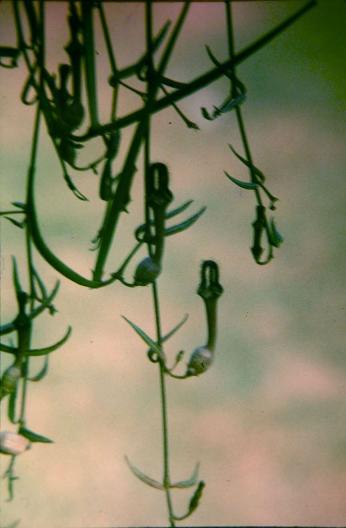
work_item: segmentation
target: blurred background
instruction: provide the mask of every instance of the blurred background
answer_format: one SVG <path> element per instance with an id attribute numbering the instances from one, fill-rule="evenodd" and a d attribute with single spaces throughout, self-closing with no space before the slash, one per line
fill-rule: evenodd
<path id="1" fill-rule="evenodd" d="M 223 170 L 242 180 L 248 174 L 226 145 L 230 143 L 242 151 L 234 114 L 230 113 L 210 123 L 202 117 L 200 108 L 221 104 L 229 90 L 225 78 L 178 104 L 201 130 L 188 129 L 173 109 L 168 109 L 153 118 L 152 159 L 168 163 L 176 205 L 193 198 L 192 213 L 205 204 L 208 210 L 191 230 L 167 239 L 163 273 L 159 281 L 163 330 L 168 331 L 188 312 L 190 320 L 168 344 L 167 353 L 172 359 L 180 348 L 189 352 L 206 340 L 203 304 L 196 294 L 201 260 L 212 257 L 219 263 L 224 292 L 219 305 L 219 336 L 216 362 L 204 376 L 168 383 L 172 479 L 186 479 L 200 460 L 200 475 L 207 483 L 198 511 L 180 525 L 346 525 L 346 360 L 344 334 L 345 300 L 345 75 L 345 1 L 324 1 L 263 49 L 239 66 L 238 73 L 249 92 L 243 111 L 255 163 L 266 175 L 269 189 L 280 198 L 274 218 L 285 240 L 268 267 L 256 266 L 250 252 L 255 203 L 253 193 L 238 188 L 225 178 Z M 59 339 L 70 323 L 74 331 L 66 346 L 51 355 L 48 377 L 28 389 L 27 427 L 55 440 L 53 445 L 37 445 L 17 459 L 15 499 L 8 503 L 4 479 L 2 483 L 1 527 L 20 518 L 20 528 L 163 526 L 167 521 L 164 495 L 135 479 L 124 462 L 124 455 L 153 478 L 161 479 L 162 468 L 158 367 L 148 362 L 142 342 L 121 317 L 122 313 L 154 336 L 154 324 L 150 288 L 127 289 L 119 284 L 93 291 L 63 279 L 37 255 L 34 263 L 50 288 L 58 277 L 62 284 L 56 301 L 57 315 L 38 318 L 32 345 L 40 347 Z M 90 201 L 80 203 L 65 186 L 57 159 L 44 130 L 40 141 L 36 194 L 41 228 L 50 247 L 75 270 L 89 277 L 96 254 L 88 251 L 102 219 L 103 204 L 97 199 L 99 177 L 90 172 L 73 174 L 74 181 Z M 0 71 L 1 131 L 1 210 L 8 209 L 12 200 L 24 201 L 34 110 L 18 101 L 27 73 L 22 60 L 18 69 Z M 166 74 L 180 81 L 188 81 L 212 67 L 204 46 L 208 44 L 220 60 L 227 59 L 223 3 L 193 3 L 185 27 Z M 144 48 L 143 3 L 119 2 L 105 5 L 118 63 L 121 68 L 136 60 Z M 234 3 L 235 44 L 238 51 L 304 4 L 298 1 L 253 1 Z M 14 319 L 16 307 L 11 278 L 11 254 L 18 258 L 22 283 L 27 284 L 23 232 L 1 219 L 1 323 Z M 142 221 L 142 164 L 139 160 L 128 216 L 124 215 L 107 264 L 107 273 L 114 271 L 133 246 L 133 231 Z M 62 47 L 68 42 L 65 2 L 47 2 L 48 70 L 53 71 L 68 58 Z M 99 93 L 101 122 L 109 119 L 108 61 L 97 23 Z M 10 1 L 0 3 L 1 45 L 16 45 Z M 155 4 L 155 31 L 168 19 L 175 20 L 182 4 L 169 2 Z M 140 106 L 138 97 L 121 95 L 121 115 Z M 191 495 L 186 491 L 174 491 L 176 510 L 183 513 Z M 119 171 L 133 127 L 123 131 L 120 154 L 114 168 Z M 81 156 L 84 161 L 91 160 L 101 147 L 96 140 Z M 33 374 L 41 367 L 42 359 L 31 361 Z M 1 472 L 5 471 L 8 459 L 1 455 Z M 143 250 L 127 273 L 130 278 Z M 9 428 L 4 408 L 2 428 Z"/>

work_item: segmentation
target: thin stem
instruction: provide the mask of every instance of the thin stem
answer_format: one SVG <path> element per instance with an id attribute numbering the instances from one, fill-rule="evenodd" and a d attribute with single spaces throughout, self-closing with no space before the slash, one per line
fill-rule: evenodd
<path id="1" fill-rule="evenodd" d="M 169 517 L 170 526 L 175 527 L 173 507 L 170 489 L 169 452 L 169 439 L 168 428 L 167 405 L 167 400 L 165 378 L 165 370 L 163 362 L 159 360 L 160 391 L 161 403 L 163 450 L 163 484 L 165 488 L 166 499 Z M 155 281 L 152 285 L 152 291 L 155 315 L 156 332 L 158 345 L 161 349 L 162 341 L 159 299 L 157 285 Z"/>
<path id="2" fill-rule="evenodd" d="M 93 6 L 92 2 L 81 2 L 82 9 L 83 31 L 83 42 L 85 50 L 85 62 L 86 78 L 88 97 L 89 113 L 91 125 L 91 129 L 98 125 L 98 116 L 96 88 L 95 65 L 95 57 L 93 19 Z"/>
<path id="3" fill-rule="evenodd" d="M 113 75 L 117 74 L 117 69 L 116 62 L 112 46 L 112 43 L 107 23 L 106 17 L 103 8 L 101 1 L 97 5 L 99 12 L 101 23 L 106 45 L 108 55 L 111 69 Z M 116 110 L 118 98 L 118 84 L 114 88 L 112 98 L 111 121 L 115 121 L 116 117 Z"/>
<path id="4" fill-rule="evenodd" d="M 150 212 L 148 202 L 149 185 L 150 161 L 151 118 L 149 109 L 154 100 L 153 79 L 153 68 L 152 45 L 152 29 L 153 23 L 152 18 L 152 6 L 150 0 L 146 2 L 146 45 L 148 57 L 147 72 L 147 107 L 146 105 L 147 111 L 144 120 L 146 128 L 144 135 L 145 135 L 144 150 L 144 167 L 145 189 L 144 197 L 145 203 L 145 223 L 150 231 Z M 152 256 L 152 245 L 148 242 L 148 251 L 150 256 Z"/>
<path id="5" fill-rule="evenodd" d="M 235 108 L 237 120 L 243 146 L 247 160 L 253 165 L 252 157 L 248 139 L 242 114 L 241 109 L 238 104 Z M 226 0 L 225 3 L 226 14 L 227 28 L 228 39 L 229 53 L 230 58 L 233 62 L 235 56 L 234 47 L 234 37 L 232 17 L 232 11 L 230 1 Z M 232 84 L 232 96 L 235 97 L 236 86 L 235 79 L 236 75 L 235 70 L 235 66 L 231 66 Z M 252 182 L 256 182 L 257 180 L 256 176 L 252 167 L 249 168 Z M 258 189 L 255 189 L 255 193 L 259 204 L 262 205 L 261 197 Z"/>
<path id="6" fill-rule="evenodd" d="M 152 106 L 157 88 L 153 79 L 152 38 L 153 17 L 151 0 L 147 0 L 146 5 L 146 41 L 148 57 L 147 72 L 147 111 L 144 118 L 145 136 L 144 154 L 145 174 L 145 213 L 147 226 L 150 221 L 149 214 L 149 209 L 147 201 L 149 191 L 148 186 L 150 167 L 150 135 L 151 115 L 150 110 Z M 163 483 L 165 491 L 169 520 L 171 528 L 175 526 L 173 508 L 170 490 L 169 455 L 168 427 L 167 406 L 167 400 L 165 380 L 164 354 L 161 349 L 161 358 L 158 363 L 159 370 L 162 424 L 163 464 Z M 162 336 L 158 290 L 156 281 L 153 282 L 152 289 L 155 316 L 156 334 L 157 342 L 160 349 L 162 345 Z M 148 248 L 150 255 L 152 252 L 152 247 L 148 243 Z"/>

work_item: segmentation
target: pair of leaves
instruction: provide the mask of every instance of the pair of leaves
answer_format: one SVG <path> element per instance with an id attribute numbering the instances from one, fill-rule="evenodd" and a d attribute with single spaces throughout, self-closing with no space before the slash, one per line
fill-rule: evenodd
<path id="1" fill-rule="evenodd" d="M 182 232 L 192 226 L 200 217 L 205 211 L 206 207 L 204 206 L 196 213 L 187 219 L 180 223 L 170 227 L 166 227 L 164 230 L 164 236 L 171 236 L 178 233 Z M 165 215 L 165 220 L 172 218 L 185 210 L 194 201 L 190 200 L 191 201 L 184 202 L 182 205 L 171 211 L 168 211 Z M 143 242 L 147 242 L 145 234 L 146 232 L 146 224 L 142 224 L 136 229 L 135 236 L 137 240 Z M 150 222 L 150 225 L 153 225 L 153 222 Z"/>
<path id="2" fill-rule="evenodd" d="M 156 353 L 160 358 L 161 354 L 161 349 L 157 343 L 141 328 L 130 320 L 124 316 L 122 316 L 124 320 L 128 323 L 144 342 L 149 346 L 150 350 Z M 168 340 L 173 335 L 184 325 L 188 318 L 188 314 L 185 314 L 182 320 L 174 327 L 164 336 L 162 337 L 161 341 L 164 342 Z"/>
<path id="3" fill-rule="evenodd" d="M 131 463 L 127 456 L 124 457 L 130 469 L 135 476 L 140 480 L 149 486 L 159 490 L 164 491 L 166 487 L 162 483 L 148 476 Z M 169 488 L 185 489 L 194 486 L 196 483 L 198 478 L 199 464 L 196 465 L 192 474 L 191 477 L 185 480 L 170 484 Z"/>
<path id="4" fill-rule="evenodd" d="M 43 356 L 49 354 L 54 351 L 61 347 L 69 338 L 72 331 L 72 328 L 69 326 L 64 336 L 60 340 L 55 343 L 51 345 L 46 347 L 33 349 L 29 349 L 26 353 L 27 356 Z M 7 345 L 0 343 L 0 350 L 4 352 L 10 353 L 16 355 L 18 352 L 18 348 Z"/>

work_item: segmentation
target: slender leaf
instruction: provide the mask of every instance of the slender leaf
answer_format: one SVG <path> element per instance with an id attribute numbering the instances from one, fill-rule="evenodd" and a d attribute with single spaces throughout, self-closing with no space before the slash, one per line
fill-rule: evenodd
<path id="1" fill-rule="evenodd" d="M 170 211 L 167 211 L 165 214 L 165 218 L 166 220 L 171 218 L 177 215 L 187 209 L 193 202 L 193 200 L 188 200 L 178 207 Z"/>
<path id="2" fill-rule="evenodd" d="M 60 340 L 53 344 L 47 347 L 42 348 L 30 349 L 27 351 L 26 355 L 31 356 L 42 356 L 50 353 L 54 351 L 63 345 L 67 340 L 71 334 L 72 328 L 69 326 L 64 336 Z M 14 354 L 18 354 L 18 348 L 7 345 L 0 343 L 0 351 L 6 352 Z"/>
<path id="3" fill-rule="evenodd" d="M 160 356 L 161 354 L 161 350 L 157 343 L 150 338 L 141 328 L 124 316 L 122 316 L 125 320 L 134 330 L 148 346 Z"/>
<path id="4" fill-rule="evenodd" d="M 53 440 L 45 436 L 36 433 L 24 427 L 20 427 L 18 433 L 26 438 L 31 442 L 36 443 L 53 443 Z"/>
<path id="5" fill-rule="evenodd" d="M 206 49 L 208 55 L 210 59 L 214 64 L 217 67 L 222 69 L 222 73 L 231 80 L 233 80 L 232 77 L 232 73 L 230 69 L 231 68 L 222 67 L 222 63 L 219 62 L 216 58 L 212 52 L 210 47 L 207 44 L 206 47 L 205 45 Z"/>
<path id="6" fill-rule="evenodd" d="M 258 184 L 254 182 L 246 182 L 239 180 L 234 177 L 233 177 L 225 171 L 224 170 L 225 175 L 234 183 L 243 189 L 254 190 L 258 188 Z"/>
<path id="7" fill-rule="evenodd" d="M 135 476 L 140 480 L 149 486 L 154 488 L 156 489 L 163 490 L 165 489 L 163 485 L 159 482 L 157 480 L 153 479 L 145 474 L 131 463 L 127 456 L 125 456 L 125 459 L 130 469 Z"/>
<path id="8" fill-rule="evenodd" d="M 197 483 L 198 477 L 199 467 L 199 463 L 197 463 L 191 476 L 189 479 L 177 482 L 170 485 L 171 488 L 177 488 L 181 489 L 188 488 L 193 486 Z"/>
<path id="9" fill-rule="evenodd" d="M 39 372 L 34 376 L 28 378 L 29 380 L 33 382 L 37 382 L 43 379 L 46 375 L 48 371 L 49 359 L 47 355 L 44 360 L 44 362 L 43 366 Z"/>
<path id="10" fill-rule="evenodd" d="M 165 212 L 165 220 L 172 218 L 187 209 L 193 202 L 193 200 L 190 200 L 185 202 L 181 205 L 174 209 L 170 211 Z M 144 241 L 142 237 L 145 235 L 147 224 L 142 224 L 136 229 L 135 234 L 135 236 L 137 240 L 142 242 Z M 155 222 L 153 221 L 149 221 L 149 223 L 150 227 L 154 226 Z"/>
<path id="11" fill-rule="evenodd" d="M 25 220 L 21 221 L 18 221 L 10 217 L 6 216 L 5 215 L 6 220 L 10 221 L 12 224 L 21 229 L 23 229 L 23 228 L 25 224 Z"/>
<path id="12" fill-rule="evenodd" d="M 232 111 L 235 107 L 239 106 L 245 101 L 246 97 L 245 93 L 241 93 L 235 97 L 231 96 L 227 97 L 225 100 L 216 110 L 222 114 Z"/>
<path id="13" fill-rule="evenodd" d="M 248 160 L 243 157 L 239 154 L 237 152 L 232 146 L 233 145 L 228 145 L 237 158 L 251 170 L 252 170 L 262 183 L 265 181 L 265 177 L 262 171 L 261 171 L 253 164 Z"/>
<path id="14" fill-rule="evenodd" d="M 170 337 L 176 333 L 186 322 L 189 316 L 188 314 L 185 314 L 182 320 L 165 335 L 162 338 L 162 342 L 164 342 L 170 339 Z"/>
<path id="15" fill-rule="evenodd" d="M 26 208 L 26 204 L 22 202 L 15 201 L 10 203 L 13 203 L 11 204 L 18 208 L 25 210 Z"/>
<path id="16" fill-rule="evenodd" d="M 179 224 L 165 229 L 164 232 L 165 236 L 170 236 L 183 231 L 187 229 L 195 223 L 204 212 L 206 209 L 206 207 L 202 207 L 196 214 L 192 216 L 188 219 L 184 221 Z"/>

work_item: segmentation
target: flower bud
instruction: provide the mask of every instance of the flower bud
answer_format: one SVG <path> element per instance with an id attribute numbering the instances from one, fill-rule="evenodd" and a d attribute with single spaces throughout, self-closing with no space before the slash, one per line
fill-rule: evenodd
<path id="1" fill-rule="evenodd" d="M 2 431 L 0 434 L 0 453 L 16 456 L 23 453 L 25 451 L 30 448 L 30 443 L 28 439 L 23 436 L 13 432 L 6 431 Z"/>
<path id="2" fill-rule="evenodd" d="M 206 371 L 209 367 L 213 361 L 213 352 L 204 346 L 199 346 L 201 347 L 196 348 L 192 354 L 190 358 L 189 362 L 187 366 L 187 376 L 196 376 Z"/>
<path id="3" fill-rule="evenodd" d="M 1 393 L 4 394 L 9 394 L 14 392 L 16 388 L 17 383 L 21 376 L 21 370 L 19 367 L 12 365 L 5 371 L 2 377 L 1 382 Z"/>
<path id="4" fill-rule="evenodd" d="M 137 285 L 144 286 L 149 284 L 153 282 L 159 275 L 161 271 L 161 267 L 150 257 L 146 257 L 139 263 L 136 269 L 134 277 L 135 282 Z"/>

